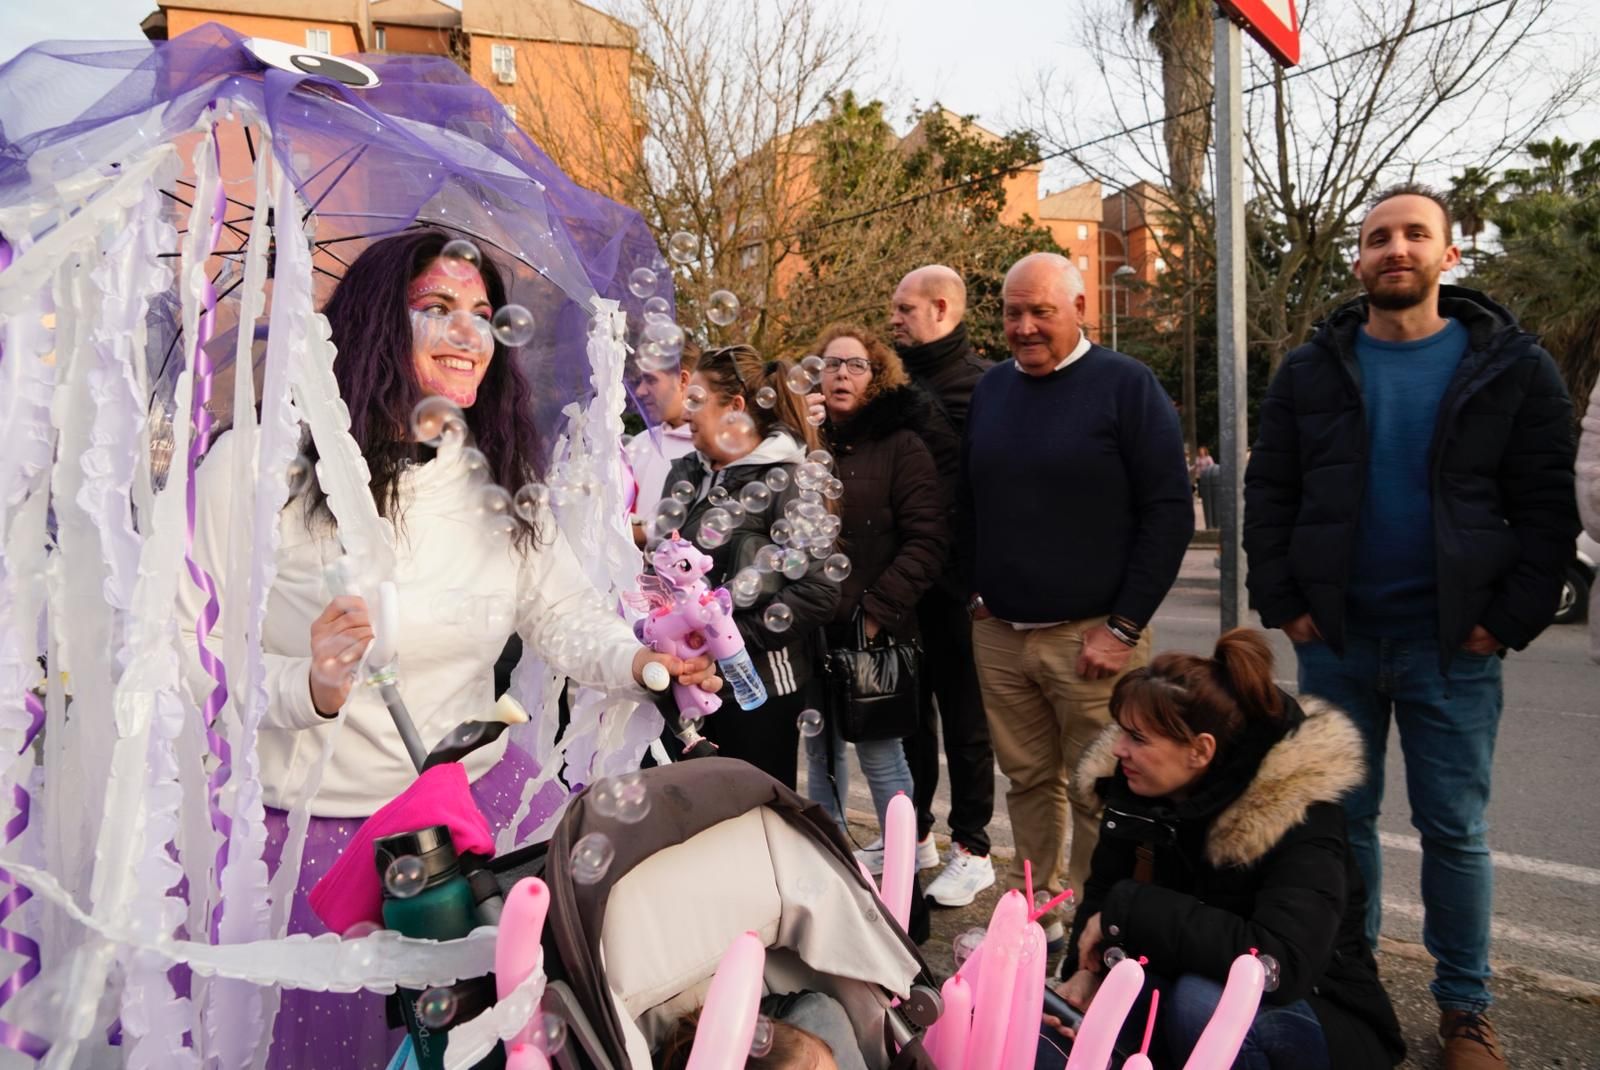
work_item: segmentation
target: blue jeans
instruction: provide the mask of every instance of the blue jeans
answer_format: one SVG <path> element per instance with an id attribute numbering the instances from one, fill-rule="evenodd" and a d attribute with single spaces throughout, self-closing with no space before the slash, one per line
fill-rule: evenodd
<path id="1" fill-rule="evenodd" d="M 1492 1001 L 1487 987 L 1493 872 L 1485 835 L 1494 748 L 1503 702 L 1501 659 L 1456 651 L 1447 674 L 1440 671 L 1435 639 L 1393 640 L 1351 635 L 1342 659 L 1321 641 L 1297 646 L 1300 691 L 1332 702 L 1346 711 L 1365 736 L 1368 780 L 1344 799 L 1351 843 L 1369 894 L 1365 936 L 1376 947 L 1382 912 L 1381 854 L 1376 825 L 1382 802 L 1386 750 L 1391 714 L 1399 730 L 1412 822 L 1422 838 L 1423 941 L 1437 965 L 1431 989 L 1440 1008 L 1480 1012 Z"/>
<path id="2" fill-rule="evenodd" d="M 1160 988 L 1161 996 L 1157 1018 L 1159 1034 L 1151 1051 L 1159 1065 L 1181 1066 L 1188 1059 L 1219 1004 L 1223 991 L 1221 983 L 1194 975 L 1183 975 L 1173 984 L 1147 974 L 1146 989 L 1130 1012 L 1119 1035 L 1117 1052 L 1133 1052 L 1139 1047 L 1147 1020 L 1150 987 Z M 1305 999 L 1286 1006 L 1260 1006 L 1233 1065 L 1236 1070 L 1330 1070 L 1327 1043 L 1319 1020 Z M 1034 1070 L 1063 1070 L 1071 1046 L 1050 1027 L 1041 1027 Z M 1121 1057 L 1113 1055 L 1112 1066 L 1122 1065 Z"/>
<path id="3" fill-rule="evenodd" d="M 846 745 L 831 722 L 824 731 L 804 740 L 807 766 L 806 796 L 817 803 L 844 829 L 844 820 L 839 805 L 848 798 L 849 769 L 846 758 Z M 903 792 L 909 797 L 913 796 L 912 780 L 901 739 L 889 739 L 854 743 L 860 764 L 867 780 L 881 831 L 886 827 L 887 808 L 896 793 Z M 837 796 L 828 776 L 828 748 L 830 743 L 833 751 L 834 779 L 837 785 Z"/>

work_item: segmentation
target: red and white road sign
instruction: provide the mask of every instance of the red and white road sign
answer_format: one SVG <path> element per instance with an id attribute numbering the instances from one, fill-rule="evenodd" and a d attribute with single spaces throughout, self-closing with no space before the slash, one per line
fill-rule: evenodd
<path id="1" fill-rule="evenodd" d="M 1300 57 L 1300 28 L 1295 0 L 1219 0 L 1220 5 L 1231 15 L 1281 64 L 1288 66 L 1297 65 Z"/>

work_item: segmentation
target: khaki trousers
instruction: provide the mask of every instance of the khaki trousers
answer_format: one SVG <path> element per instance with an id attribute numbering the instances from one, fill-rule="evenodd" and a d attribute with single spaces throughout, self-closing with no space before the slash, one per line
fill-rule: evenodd
<path id="1" fill-rule="evenodd" d="M 1005 879 L 1008 888 L 1023 888 L 1023 861 L 1032 860 L 1034 892 L 1047 891 L 1053 895 L 1069 885 L 1080 902 L 1098 834 L 1100 811 L 1094 798 L 1081 796 L 1070 783 L 1081 754 L 1110 722 L 1109 699 L 1119 676 L 1090 681 L 1076 674 L 1085 632 L 1106 622 L 1103 616 L 1037 629 L 1019 630 L 993 617 L 973 624 L 974 654 L 997 763 L 1009 782 L 1007 805 L 1017 851 Z M 1151 631 L 1147 626 L 1124 671 L 1146 665 L 1150 657 Z M 1062 864 L 1071 813 L 1070 860 Z M 1062 918 L 1057 911 L 1040 921 L 1042 925 Z"/>

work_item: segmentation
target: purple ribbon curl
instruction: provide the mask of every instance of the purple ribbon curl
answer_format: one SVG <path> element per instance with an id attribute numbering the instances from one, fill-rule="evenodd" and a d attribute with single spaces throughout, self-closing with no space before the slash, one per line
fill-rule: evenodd
<path id="1" fill-rule="evenodd" d="M 226 669 L 221 659 L 208 648 L 207 641 L 221 614 L 214 579 L 193 559 L 196 512 L 195 472 L 208 446 L 213 422 L 208 406 L 213 386 L 213 363 L 206 348 L 214 333 L 218 295 L 208 276 L 202 286 L 203 309 L 194 341 L 194 381 L 191 414 L 194 430 L 187 458 L 185 561 L 189 576 L 207 597 L 195 623 L 199 664 L 216 683 L 202 705 L 208 750 L 217 763 L 208 780 L 208 797 L 212 826 L 222 837 L 214 865 L 220 891 L 222 873 L 227 861 L 231 820 L 220 804 L 220 793 L 231 772 L 231 749 L 218 730 L 217 720 L 229 696 Z M 218 176 L 207 243 L 202 263 L 220 243 L 226 208 L 226 191 L 220 179 L 220 144 L 214 124 L 210 132 L 211 149 Z M 212 942 L 218 941 L 221 906 L 219 902 L 211 920 Z"/>
<path id="2" fill-rule="evenodd" d="M 12 886 L 10 891 L 0 902 L 0 947 L 21 957 L 23 961 L 11 975 L 0 983 L 0 1007 L 7 1002 L 40 973 L 40 951 L 38 943 L 29 937 L 6 927 L 5 921 L 33 896 L 31 891 L 6 871 L 0 868 L 0 881 Z M 43 1057 L 50 1047 L 48 1041 L 12 1023 L 0 1020 L 0 1045 L 16 1050 L 35 1060 Z M 31 799 L 23 784 L 19 783 L 12 788 L 16 813 L 3 829 L 4 843 L 9 844 L 19 837 L 29 823 Z M 27 752 L 43 726 L 46 714 L 43 705 L 31 691 L 24 696 L 30 720 L 19 755 Z"/>

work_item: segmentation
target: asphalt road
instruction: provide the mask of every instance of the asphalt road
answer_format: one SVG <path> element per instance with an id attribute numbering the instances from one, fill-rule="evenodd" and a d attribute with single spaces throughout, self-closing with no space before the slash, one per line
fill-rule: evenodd
<path id="1" fill-rule="evenodd" d="M 1497 750 L 1490 842 L 1495 858 L 1496 883 L 1492 956 L 1496 962 L 1600 984 L 1600 760 L 1600 667 L 1588 659 L 1588 637 L 1583 625 L 1550 628 L 1528 650 L 1509 656 L 1505 668 L 1506 703 Z M 1421 943 L 1420 853 L 1404 789 L 1404 772 L 1397 739 L 1391 739 L 1383 816 L 1385 936 Z M 1207 652 L 1218 634 L 1217 605 L 1218 574 L 1213 565 L 1214 548 L 1191 548 L 1182 575 L 1154 621 L 1156 648 Z M 997 774 L 997 812 L 990 830 L 996 847 L 1009 848 L 1013 841 L 1004 806 L 1005 779 Z M 1274 633 L 1281 683 L 1293 691 L 1295 672 L 1292 649 L 1281 633 Z M 863 815 L 872 813 L 865 782 L 854 768 L 848 806 Z M 942 780 L 935 813 L 942 816 L 949 786 Z"/>

